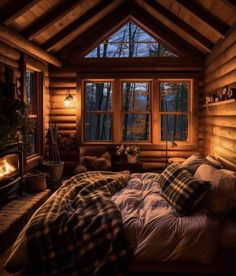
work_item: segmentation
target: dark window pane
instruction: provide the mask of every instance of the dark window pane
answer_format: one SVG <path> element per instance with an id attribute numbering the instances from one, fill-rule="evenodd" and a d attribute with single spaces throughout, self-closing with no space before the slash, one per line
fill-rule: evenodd
<path id="1" fill-rule="evenodd" d="M 150 107 L 149 100 L 149 83 L 135 83 L 131 82 L 133 83 L 123 83 L 122 90 L 122 107 L 123 111 L 137 111 L 142 112 L 149 111 L 149 105 Z"/>
<path id="2" fill-rule="evenodd" d="M 102 114 L 86 113 L 85 118 L 85 140 L 112 140 L 112 116 L 109 114 Z"/>
<path id="3" fill-rule="evenodd" d="M 35 113 L 36 111 L 36 97 L 34 89 L 34 73 L 30 71 L 26 71 L 26 95 L 27 101 L 29 104 L 30 105 L 30 109 L 31 113 Z"/>
<path id="4" fill-rule="evenodd" d="M 86 83 L 85 92 L 85 110 L 88 111 L 107 111 L 112 109 L 112 88 L 111 83 Z"/>
<path id="5" fill-rule="evenodd" d="M 149 124 L 150 118 L 149 114 L 124 114 L 123 117 L 123 140 L 149 140 Z"/>
<path id="6" fill-rule="evenodd" d="M 27 157 L 32 155 L 36 153 L 36 149 L 37 135 L 37 121 L 36 119 L 32 119 L 33 122 L 32 123 L 33 126 L 28 133 L 26 139 L 26 143 L 24 145 Z"/>
<path id="7" fill-rule="evenodd" d="M 173 111 L 182 112 L 187 112 L 188 110 L 188 83 L 180 82 L 161 82 L 160 87 L 160 97 L 161 101 L 160 110 L 162 112 L 175 112 Z"/>
<path id="8" fill-rule="evenodd" d="M 188 119 L 187 115 L 163 115 L 162 113 L 161 118 L 161 140 L 164 141 L 166 140 L 171 141 L 186 141 L 188 138 Z"/>

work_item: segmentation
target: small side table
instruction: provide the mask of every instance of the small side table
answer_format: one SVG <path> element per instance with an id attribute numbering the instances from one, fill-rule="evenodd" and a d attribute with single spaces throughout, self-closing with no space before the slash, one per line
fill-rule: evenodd
<path id="1" fill-rule="evenodd" d="M 179 165 L 183 163 L 186 159 L 184 158 L 172 157 L 174 158 L 169 158 L 168 161 L 169 164 L 175 163 L 179 164 Z"/>
<path id="2" fill-rule="evenodd" d="M 127 162 L 116 162 L 112 165 L 112 169 L 115 171 L 129 170 L 132 173 L 142 172 L 143 164 L 142 162 L 131 163 Z"/>

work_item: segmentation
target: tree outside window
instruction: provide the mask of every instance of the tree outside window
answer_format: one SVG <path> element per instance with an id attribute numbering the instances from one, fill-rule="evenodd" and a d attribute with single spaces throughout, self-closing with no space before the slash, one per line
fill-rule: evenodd
<path id="1" fill-rule="evenodd" d="M 162 81 L 160 84 L 160 105 L 161 127 L 161 141 L 187 141 L 188 139 L 189 112 L 189 82 L 166 81 Z"/>

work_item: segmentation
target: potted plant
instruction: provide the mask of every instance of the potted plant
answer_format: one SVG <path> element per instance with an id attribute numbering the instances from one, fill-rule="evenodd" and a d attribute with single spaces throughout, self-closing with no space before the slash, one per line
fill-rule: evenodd
<path id="1" fill-rule="evenodd" d="M 44 167 L 49 176 L 49 182 L 52 184 L 57 184 L 61 182 L 61 180 L 63 173 L 64 166 L 64 162 L 60 160 L 60 154 L 59 152 L 57 140 L 58 136 L 57 125 L 55 124 L 50 124 L 49 129 L 49 159 L 51 160 L 45 161 L 43 163 Z"/>
<path id="2" fill-rule="evenodd" d="M 8 144 L 16 142 L 23 140 L 25 147 L 27 140 L 27 133 L 33 130 L 32 122 L 29 117 L 30 112 L 30 108 L 29 104 L 28 104 L 23 101 L 12 96 L 15 88 L 13 84 L 12 85 L 6 84 L 1 83 L 0 88 L 0 126 L 1 124 L 0 133 L 0 149 L 5 147 Z"/>

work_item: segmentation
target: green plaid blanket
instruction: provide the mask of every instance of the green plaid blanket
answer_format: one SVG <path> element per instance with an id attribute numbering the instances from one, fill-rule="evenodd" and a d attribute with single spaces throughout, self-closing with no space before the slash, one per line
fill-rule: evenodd
<path id="1" fill-rule="evenodd" d="M 58 191 L 53 194 L 49 199 L 32 218 L 26 232 L 28 253 L 30 262 L 29 265 L 29 271 L 30 275 L 107 275 L 107 273 L 117 275 L 122 275 L 129 259 L 130 252 L 129 247 L 124 234 L 121 214 L 118 208 L 110 198 L 116 192 L 126 186 L 129 176 L 129 171 L 117 172 L 90 172 L 77 175 L 65 181 Z"/>

